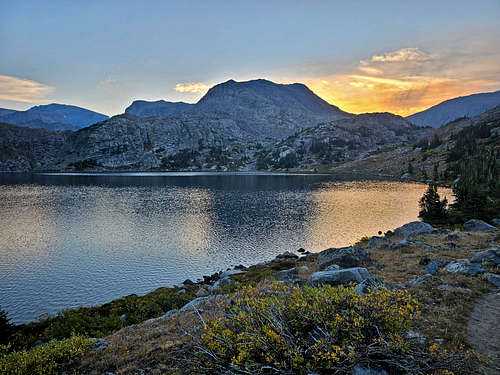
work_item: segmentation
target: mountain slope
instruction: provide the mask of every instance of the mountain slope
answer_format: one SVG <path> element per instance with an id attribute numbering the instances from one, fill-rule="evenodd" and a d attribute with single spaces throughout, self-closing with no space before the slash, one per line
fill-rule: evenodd
<path id="1" fill-rule="evenodd" d="M 136 116 L 158 116 L 177 115 L 191 110 L 194 105 L 192 104 L 181 102 L 168 102 L 163 100 L 153 101 L 135 100 L 130 106 L 126 108 L 125 113 L 128 114 L 132 114 Z"/>
<path id="2" fill-rule="evenodd" d="M 500 104 L 500 91 L 484 93 L 470 95 L 447 100 L 424 111 L 408 116 L 407 119 L 415 125 L 424 126 L 428 125 L 437 128 L 462 117 L 472 117 L 480 114 Z"/>
<path id="3" fill-rule="evenodd" d="M 212 87 L 202 99 L 197 103 L 193 109 L 196 113 L 211 113 L 220 117 L 233 120 L 242 130 L 259 138 L 273 138 L 278 139 L 305 128 L 313 126 L 323 121 L 328 121 L 352 116 L 320 98 L 303 84 L 279 84 L 261 79 L 243 82 L 238 82 L 231 80 Z"/>
<path id="4" fill-rule="evenodd" d="M 96 123 L 108 119 L 108 116 L 76 106 L 59 104 L 53 104 L 36 106 L 24 111 L 20 111 L 6 110 L 9 112 L 0 111 L 0 121 L 7 123 L 34 128 L 42 128 L 48 130 L 76 130 Z"/>

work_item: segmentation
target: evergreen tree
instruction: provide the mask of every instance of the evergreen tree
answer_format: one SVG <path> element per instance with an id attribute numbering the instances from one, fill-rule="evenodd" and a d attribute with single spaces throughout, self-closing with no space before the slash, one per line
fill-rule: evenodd
<path id="1" fill-rule="evenodd" d="M 430 183 L 428 189 L 420 200 L 419 204 L 420 208 L 419 217 L 425 221 L 431 223 L 442 223 L 446 221 L 447 216 L 447 212 L 446 208 L 448 203 L 445 197 L 442 201 L 437 191 L 437 185 L 434 183 Z"/>
<path id="2" fill-rule="evenodd" d="M 11 324 L 6 312 L 4 310 L 0 309 L 0 345 L 9 343 L 9 339 L 13 332 L 13 325 Z"/>

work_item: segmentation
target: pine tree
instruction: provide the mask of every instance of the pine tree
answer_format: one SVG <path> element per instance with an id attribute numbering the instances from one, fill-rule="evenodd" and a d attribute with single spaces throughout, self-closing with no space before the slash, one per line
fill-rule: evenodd
<path id="1" fill-rule="evenodd" d="M 0 344 L 7 344 L 9 341 L 9 339 L 13 332 L 13 325 L 11 324 L 6 312 L 4 310 L 0 309 Z"/>
<path id="2" fill-rule="evenodd" d="M 446 221 L 447 215 L 447 203 L 448 205 L 447 198 L 441 199 L 437 191 L 437 185 L 434 183 L 430 183 L 428 189 L 420 200 L 419 204 L 420 208 L 419 217 L 425 221 L 431 223 L 442 223 Z"/>

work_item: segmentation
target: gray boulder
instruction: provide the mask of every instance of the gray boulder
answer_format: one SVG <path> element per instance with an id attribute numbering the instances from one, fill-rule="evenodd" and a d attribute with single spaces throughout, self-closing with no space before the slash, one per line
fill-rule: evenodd
<path id="1" fill-rule="evenodd" d="M 444 270 L 448 272 L 455 273 L 465 273 L 469 275 L 475 275 L 486 272 L 485 271 L 485 270 L 478 265 L 477 263 L 472 263 L 468 261 L 470 260 L 463 260 L 459 261 L 451 262 L 444 267 Z"/>
<path id="2" fill-rule="evenodd" d="M 481 220 L 475 219 L 471 219 L 463 224 L 464 229 L 471 231 L 475 231 L 484 232 L 491 231 L 495 230 L 495 227 Z"/>
<path id="3" fill-rule="evenodd" d="M 318 254 L 317 261 L 318 266 L 323 269 L 333 264 L 337 264 L 341 267 L 356 267 L 360 265 L 360 264 L 369 260 L 369 257 L 365 250 L 361 248 L 351 247 L 345 247 L 341 248 L 331 248 L 323 251 Z"/>
<path id="4" fill-rule="evenodd" d="M 331 271 L 340 270 L 341 268 L 340 266 L 336 264 L 331 264 L 333 265 L 330 265 L 323 270 L 326 271 Z"/>
<path id="5" fill-rule="evenodd" d="M 363 296 L 370 292 L 370 291 L 374 291 L 381 288 L 387 288 L 387 286 L 381 281 L 375 278 L 368 278 L 359 283 L 355 288 L 355 292 L 359 295 Z"/>
<path id="6" fill-rule="evenodd" d="M 416 277 L 405 284 L 403 284 L 403 287 L 411 287 L 418 286 L 427 282 L 438 279 L 436 278 L 430 274 L 426 274 L 421 276 Z"/>
<path id="7" fill-rule="evenodd" d="M 426 233 L 430 233 L 434 231 L 434 228 L 430 224 L 423 222 L 418 221 L 414 221 L 404 225 L 394 230 L 394 234 L 399 237 L 403 238 L 407 238 Z"/>
<path id="8" fill-rule="evenodd" d="M 282 281 L 288 283 L 294 283 L 303 281 L 303 278 L 298 275 L 298 270 L 295 266 L 295 268 L 280 271 L 275 274 L 275 279 L 278 281 Z"/>
<path id="9" fill-rule="evenodd" d="M 500 226 L 500 218 L 495 218 L 491 220 L 491 223 L 497 227 Z"/>
<path id="10" fill-rule="evenodd" d="M 175 293 L 177 294 L 175 295 L 181 295 L 186 293 L 186 290 L 185 289 L 181 289 Z"/>
<path id="11" fill-rule="evenodd" d="M 433 260 L 434 261 L 429 262 L 426 267 L 425 269 L 425 273 L 433 275 L 439 272 L 439 266 L 438 262 Z"/>
<path id="12" fill-rule="evenodd" d="M 378 248 L 386 248 L 390 245 L 390 241 L 388 238 L 382 237 L 373 236 L 371 238 L 366 246 L 367 249 Z"/>
<path id="13" fill-rule="evenodd" d="M 180 308 L 179 312 L 185 312 L 191 310 L 198 310 L 202 309 L 205 305 L 215 302 L 219 297 L 220 296 L 216 295 L 215 296 L 211 296 L 201 297 L 195 299 Z"/>
<path id="14" fill-rule="evenodd" d="M 313 273 L 308 279 L 308 283 L 313 285 L 322 284 L 337 285 L 344 284 L 348 284 L 352 282 L 360 283 L 366 279 L 371 278 L 370 274 L 365 268 L 357 267 L 344 269 L 331 271 L 321 271 Z"/>
<path id="15" fill-rule="evenodd" d="M 228 277 L 224 277 L 226 278 L 222 278 L 217 281 L 212 285 L 208 287 L 208 291 L 211 293 L 215 293 L 219 291 L 221 288 L 221 287 L 233 285 L 235 282 L 235 281 Z"/>
<path id="16" fill-rule="evenodd" d="M 197 297 L 204 297 L 209 295 L 208 291 L 204 288 L 201 288 L 197 291 L 196 296 Z"/>
<path id="17" fill-rule="evenodd" d="M 159 318 L 163 319 L 166 319 L 178 313 L 180 311 L 176 309 L 171 309 L 173 310 L 170 310 L 164 314 Z"/>
<path id="18" fill-rule="evenodd" d="M 96 338 L 92 340 L 96 340 L 92 343 L 92 350 L 93 352 L 97 352 L 103 350 L 107 348 L 109 344 L 107 340 L 103 338 Z"/>
<path id="19" fill-rule="evenodd" d="M 470 258 L 470 262 L 475 263 L 479 263 L 483 264 L 483 263 L 496 265 L 500 264 L 500 252 L 498 249 L 494 248 L 488 250 L 479 252 L 475 254 Z"/>
<path id="20" fill-rule="evenodd" d="M 485 273 L 484 278 L 492 284 L 499 288 L 500 288 L 500 275 L 491 273 Z"/>

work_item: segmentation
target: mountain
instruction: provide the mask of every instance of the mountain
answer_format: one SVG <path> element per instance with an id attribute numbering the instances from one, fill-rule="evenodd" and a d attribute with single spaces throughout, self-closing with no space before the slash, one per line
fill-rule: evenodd
<path id="1" fill-rule="evenodd" d="M 472 117 L 480 114 L 500 104 L 500 91 L 484 93 L 470 95 L 447 100 L 426 110 L 414 114 L 407 117 L 409 121 L 416 125 L 423 126 L 427 125 L 432 127 L 437 128 L 463 117 Z"/>
<path id="2" fill-rule="evenodd" d="M 140 116 L 192 115 L 196 117 L 203 116 L 219 119 L 221 123 L 232 123 L 250 137 L 257 139 L 280 139 L 302 129 L 316 125 L 320 122 L 333 120 L 352 116 L 320 98 L 303 84 L 279 84 L 262 79 L 239 82 L 232 80 L 213 86 L 196 104 L 178 103 L 167 102 L 162 100 L 157 102 L 135 101 L 126 109 L 125 113 Z"/>
<path id="3" fill-rule="evenodd" d="M 281 138 L 307 127 L 313 126 L 320 122 L 352 116 L 320 98 L 304 85 L 299 83 L 291 84 L 279 84 L 262 79 L 243 82 L 238 82 L 231 80 L 212 87 L 200 100 L 192 110 L 198 113 L 210 113 L 219 117 L 233 120 L 242 130 L 259 138 Z"/>
<path id="4" fill-rule="evenodd" d="M 168 102 L 163 100 L 153 101 L 135 100 L 130 106 L 126 108 L 125 113 L 128 114 L 132 114 L 139 117 L 146 116 L 158 116 L 177 115 L 191 110 L 194 105 L 192 104 L 181 102 Z"/>
<path id="5" fill-rule="evenodd" d="M 48 130 L 76 130 L 105 120 L 110 117 L 90 110 L 75 106 L 59 104 L 53 104 L 36 106 L 24 111 L 19 111 L 0 109 L 0 121 L 6 123 L 35 128 L 42 128 Z"/>

